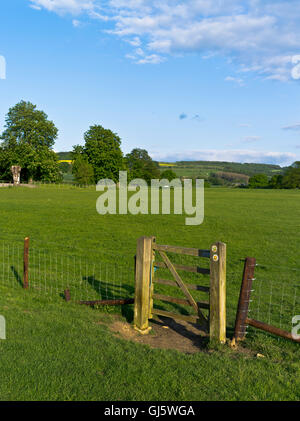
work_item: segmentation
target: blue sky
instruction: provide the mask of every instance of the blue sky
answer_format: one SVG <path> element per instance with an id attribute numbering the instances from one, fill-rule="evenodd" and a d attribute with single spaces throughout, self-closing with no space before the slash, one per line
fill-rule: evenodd
<path id="1" fill-rule="evenodd" d="M 135 147 L 146 148 L 154 159 L 169 161 L 189 159 L 276 163 L 282 165 L 287 165 L 300 158 L 300 1 L 264 0 L 184 0 L 11 0 L 0 2 L 0 130 L 3 129 L 5 115 L 10 107 L 22 99 L 32 102 L 47 113 L 60 131 L 54 150 L 69 151 L 74 144 L 83 143 L 83 133 L 93 124 L 100 124 L 118 133 L 122 140 L 122 149 L 126 153 Z"/>

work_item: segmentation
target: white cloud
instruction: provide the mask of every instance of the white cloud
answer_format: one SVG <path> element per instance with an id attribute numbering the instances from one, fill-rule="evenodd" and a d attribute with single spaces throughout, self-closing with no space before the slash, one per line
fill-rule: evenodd
<path id="1" fill-rule="evenodd" d="M 289 165 L 295 161 L 297 157 L 297 154 L 286 152 L 270 152 L 247 150 L 194 150 L 190 151 L 185 151 L 174 153 L 167 152 L 165 153 L 156 152 L 154 151 L 150 153 L 153 159 L 160 161 L 167 161 L 171 162 L 185 160 L 189 160 L 193 161 L 197 160 L 220 161 L 234 162 L 263 163 L 275 164 L 283 166 Z"/>
<path id="2" fill-rule="evenodd" d="M 296 55 L 292 57 L 292 63 L 297 65 L 292 68 L 291 73 L 292 78 L 296 80 L 300 79 L 300 55 Z"/>
<path id="3" fill-rule="evenodd" d="M 203 122 L 204 119 L 198 114 L 196 114 L 191 118 L 194 120 L 198 122 Z"/>
<path id="4" fill-rule="evenodd" d="M 39 9 L 44 8 L 50 11 L 61 13 L 66 13 L 79 14 L 86 11 L 90 11 L 94 9 L 95 5 L 95 0 L 29 0 L 32 8 Z"/>
<path id="5" fill-rule="evenodd" d="M 141 45 L 141 41 L 139 37 L 135 37 L 131 40 L 127 40 L 127 42 L 131 45 L 135 47 L 139 47 Z"/>
<path id="6" fill-rule="evenodd" d="M 163 57 L 156 54 L 150 54 L 150 55 L 144 52 L 144 51 L 141 47 L 137 47 L 132 54 L 126 54 L 126 58 L 130 59 L 137 63 L 138 64 L 157 64 L 161 63 L 165 60 Z"/>
<path id="7" fill-rule="evenodd" d="M 5 57 L 0 55 L 0 79 L 6 79 L 6 61 Z"/>
<path id="8" fill-rule="evenodd" d="M 243 142 L 247 143 L 251 143 L 259 141 L 262 138 L 259 136 L 246 136 L 243 140 Z"/>
<path id="9" fill-rule="evenodd" d="M 78 27 L 82 26 L 82 24 L 79 20 L 75 19 L 74 20 L 73 18 L 72 23 L 74 27 Z"/>
<path id="10" fill-rule="evenodd" d="M 166 60 L 163 57 L 156 54 L 150 54 L 152 55 L 147 55 L 142 58 L 138 60 L 137 61 L 138 64 L 157 64 L 161 63 Z"/>
<path id="11" fill-rule="evenodd" d="M 295 62 L 300 55 L 300 2 L 296 0 L 285 1 L 279 0 L 167 0 L 160 1 L 151 0 L 29 0 L 31 6 L 59 13 L 70 13 L 74 14 L 87 13 L 91 18 L 109 21 L 108 32 L 130 43 L 135 47 L 141 47 L 146 53 L 146 58 L 136 61 L 140 63 L 161 63 L 166 55 L 194 52 L 200 53 L 202 58 L 218 54 L 233 59 L 238 65 L 238 69 L 244 72 L 255 72 L 268 79 L 283 81 L 294 79 L 300 79 L 300 61 Z"/>
<path id="12" fill-rule="evenodd" d="M 281 128 L 284 130 L 288 130 L 299 131 L 300 129 L 300 123 L 296 123 L 296 124 L 289 125 Z"/>
<path id="13" fill-rule="evenodd" d="M 228 76 L 225 79 L 225 81 L 229 81 L 237 83 L 240 86 L 244 86 L 245 84 L 244 85 L 244 80 L 240 78 L 236 77 Z"/>
<path id="14" fill-rule="evenodd" d="M 32 9 L 37 10 L 41 10 L 42 9 L 41 6 L 39 6 L 35 4 L 31 4 L 29 5 Z"/>

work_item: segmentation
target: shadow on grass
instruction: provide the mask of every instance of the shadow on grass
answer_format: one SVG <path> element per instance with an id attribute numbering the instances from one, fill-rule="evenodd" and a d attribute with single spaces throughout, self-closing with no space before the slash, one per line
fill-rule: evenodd
<path id="1" fill-rule="evenodd" d="M 227 325 L 226 332 L 226 337 L 230 339 L 231 340 L 233 338 L 234 334 L 234 329 L 235 331 L 234 327 L 228 327 Z"/>
<path id="2" fill-rule="evenodd" d="M 18 272 L 14 266 L 9 267 L 11 268 L 11 272 L 12 271 L 15 278 L 21 287 L 23 288 L 23 281 L 21 277 Z"/>
<path id="3" fill-rule="evenodd" d="M 93 276 L 82 277 L 83 280 L 88 282 L 92 288 L 96 291 L 99 296 L 98 300 L 106 300 L 134 298 L 134 287 L 126 284 L 121 284 L 121 292 L 120 289 L 120 284 L 107 282 L 105 281 L 100 281 Z M 123 305 L 117 307 L 121 307 L 121 312 L 122 316 L 126 318 L 127 322 L 130 323 L 133 321 L 133 305 Z"/>
<path id="4" fill-rule="evenodd" d="M 124 318 L 125 318 L 128 323 L 132 323 L 134 319 L 134 305 L 122 305 L 121 308 L 121 313 Z"/>
<path id="5" fill-rule="evenodd" d="M 156 325 L 161 327 L 166 326 L 180 336 L 188 339 L 196 347 L 202 350 L 207 349 L 209 344 L 209 338 L 207 330 L 205 330 L 204 326 L 199 323 L 193 323 L 182 321 L 178 321 L 172 318 L 161 316 L 154 316 L 156 318 L 151 320 L 151 324 L 155 326 Z M 126 284 L 119 284 L 111 282 L 101 281 L 94 276 L 86 276 L 81 279 L 87 282 L 97 293 L 99 300 L 120 299 L 130 298 L 134 297 L 134 287 Z M 132 305 L 125 305 L 119 306 L 122 315 L 128 323 L 132 323 L 134 316 L 134 306 Z M 184 306 L 174 303 L 167 303 L 177 312 L 184 315 L 190 315 L 189 311 Z M 162 304 L 157 303 L 155 307 L 162 310 L 166 310 Z M 232 329 L 228 328 L 228 336 L 231 337 Z M 166 335 L 168 335 L 167 330 L 166 331 Z"/>

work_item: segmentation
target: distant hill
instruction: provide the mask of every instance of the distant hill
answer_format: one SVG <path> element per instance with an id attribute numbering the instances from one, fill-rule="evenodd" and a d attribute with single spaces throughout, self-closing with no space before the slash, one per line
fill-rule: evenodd
<path id="1" fill-rule="evenodd" d="M 224 162 L 220 161 L 178 161 L 174 163 L 165 163 L 161 162 L 159 163 L 160 169 L 171 169 L 179 176 L 194 176 L 206 178 L 215 173 L 223 172 L 241 174 L 245 175 L 249 177 L 259 173 L 263 173 L 270 177 L 274 175 L 283 173 L 284 169 L 278 165 L 265 164 L 247 163 Z"/>
<path id="2" fill-rule="evenodd" d="M 241 174 L 250 177 L 256 174 L 261 173 L 265 174 L 269 177 L 271 177 L 275 174 L 282 174 L 285 168 L 281 167 L 278 165 L 265 164 L 249 163 L 243 163 L 216 161 L 178 161 L 174 163 L 159 162 L 159 166 L 161 170 L 170 169 L 174 171 L 178 176 L 206 178 L 213 174 L 220 173 L 230 173 Z M 57 154 L 60 160 L 71 160 L 71 152 L 58 152 Z"/>
<path id="3" fill-rule="evenodd" d="M 59 160 L 69 160 L 73 159 L 71 157 L 71 152 L 58 152 L 57 154 L 59 158 Z"/>

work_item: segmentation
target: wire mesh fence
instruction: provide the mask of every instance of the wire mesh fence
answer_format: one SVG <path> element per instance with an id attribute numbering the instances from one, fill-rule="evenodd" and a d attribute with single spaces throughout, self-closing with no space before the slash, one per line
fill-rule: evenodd
<path id="1" fill-rule="evenodd" d="M 134 266 L 133 261 L 123 261 L 119 262 L 117 258 L 115 263 L 104 261 L 101 257 L 96 261 L 83 257 L 68 255 L 61 253 L 57 253 L 43 249 L 31 247 L 29 253 L 29 289 L 39 294 L 46 294 L 51 298 L 61 298 L 64 290 L 69 289 L 72 300 L 100 300 L 132 298 L 134 293 Z M 9 243 L 2 241 L 0 245 L 0 284 L 14 288 L 19 288 L 24 286 L 23 274 L 23 259 L 24 249 L 22 243 Z"/>
<path id="2" fill-rule="evenodd" d="M 279 265 L 273 266 L 258 263 L 256 267 L 254 281 L 253 279 L 248 315 L 252 319 L 254 319 L 283 330 L 287 332 L 291 332 L 293 327 L 292 317 L 300 314 L 300 268 L 280 266 Z M 249 334 L 267 334 L 250 326 L 247 328 Z"/>
<path id="3" fill-rule="evenodd" d="M 134 297 L 134 259 L 125 259 L 117 254 L 108 258 L 107 254 L 99 255 L 98 259 L 88 257 L 88 253 L 79 255 L 78 250 L 73 254 L 67 248 L 63 254 L 36 246 L 29 249 L 29 290 L 37 294 L 46 296 L 52 300 L 62 300 L 64 291 L 68 288 L 72 301 L 110 300 L 129 299 Z M 252 287 L 248 317 L 291 332 L 293 325 L 292 321 L 293 317 L 300 314 L 300 268 L 287 266 L 276 266 L 266 265 L 258 262 Z M 1 240 L 0 245 L 0 285 L 6 286 L 10 288 L 24 288 L 23 272 L 24 258 L 24 241 L 9 241 Z M 236 313 L 236 300 L 240 289 L 242 270 L 237 265 L 234 271 L 230 270 L 227 274 L 228 295 L 227 308 L 227 326 L 233 326 Z M 176 264 L 197 265 L 203 268 L 209 268 L 209 259 L 195 258 L 189 256 L 173 255 L 172 260 Z M 183 279 L 187 284 L 192 283 L 204 286 L 209 286 L 209 276 L 192 273 L 184 273 Z M 180 305 L 158 302 L 159 306 L 166 310 L 170 309 L 188 314 L 189 310 Z M 166 278 L 170 275 L 166 269 L 157 268 L 154 278 Z M 170 287 L 156 284 L 155 289 L 157 293 L 170 293 Z M 247 330 L 248 335 L 258 335 L 267 333 L 249 326 Z M 202 300 L 208 300 L 207 295 L 200 291 L 195 291 L 195 299 Z M 172 288 L 172 295 L 181 296 L 180 292 Z"/>

